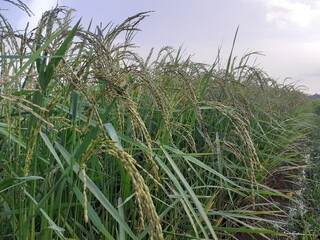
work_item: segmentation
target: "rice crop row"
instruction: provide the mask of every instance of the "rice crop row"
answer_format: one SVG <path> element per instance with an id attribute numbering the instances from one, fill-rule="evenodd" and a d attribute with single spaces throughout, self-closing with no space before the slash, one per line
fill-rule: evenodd
<path id="1" fill-rule="evenodd" d="M 117 25 L 83 27 L 80 21 L 74 25 L 72 21 L 72 11 L 61 6 L 45 13 L 36 29 L 16 32 L 2 15 L 1 22 L 0 54 L 1 82 L 0 107 L 0 213 L 1 239 L 230 239 L 248 239 L 255 236 L 270 239 L 293 236 L 286 228 L 287 208 L 296 198 L 289 194 L 293 187 L 290 181 L 297 173 L 296 169 L 304 164 L 305 146 L 311 127 L 300 117 L 298 109 L 307 101 L 304 94 L 294 85 L 281 85 L 261 70 L 249 64 L 252 52 L 238 59 L 231 54 L 225 68 L 218 58 L 212 65 L 197 63 L 182 54 L 182 49 L 163 48 L 156 54 L 153 49 L 145 60 L 135 53 L 134 39 L 139 24 L 149 13 L 140 13 Z"/>

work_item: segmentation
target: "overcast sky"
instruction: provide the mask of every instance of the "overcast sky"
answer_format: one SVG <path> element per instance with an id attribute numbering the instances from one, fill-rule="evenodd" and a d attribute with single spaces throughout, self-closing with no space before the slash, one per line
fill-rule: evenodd
<path id="1" fill-rule="evenodd" d="M 143 55 L 153 47 L 158 48 L 169 45 L 177 48 L 182 45 L 185 50 L 186 55 L 193 54 L 193 60 L 198 62 L 213 63 L 217 55 L 218 48 L 222 46 L 222 58 L 226 62 L 237 26 L 240 27 L 234 54 L 240 57 L 248 51 L 261 51 L 265 56 L 258 56 L 255 63 L 263 69 L 272 77 L 283 83 L 284 78 L 291 77 L 290 81 L 309 88 L 308 93 L 320 93 L 320 1 L 316 0 L 174 0 L 153 1 L 149 0 L 92 0 L 88 1 L 78 0 L 24 0 L 35 14 L 35 16 L 31 18 L 12 6 L 0 1 L 0 8 L 6 7 L 11 10 L 3 13 L 16 24 L 17 28 L 24 26 L 27 21 L 35 25 L 42 12 L 51 8 L 57 4 L 73 7 L 76 11 L 76 19 L 82 17 L 84 26 L 92 17 L 95 24 L 112 22 L 119 24 L 128 17 L 143 11 L 155 10 L 140 26 L 142 31 L 138 33 L 134 41 L 140 47 L 140 51 Z"/>

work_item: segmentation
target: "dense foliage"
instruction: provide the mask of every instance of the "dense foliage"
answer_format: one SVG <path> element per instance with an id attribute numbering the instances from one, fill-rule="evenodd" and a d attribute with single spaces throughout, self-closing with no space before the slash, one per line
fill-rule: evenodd
<path id="1" fill-rule="evenodd" d="M 0 213 L 1 239 L 227 239 L 246 239 L 258 235 L 267 239 L 274 239 L 278 236 L 291 236 L 286 223 L 291 214 L 287 207 L 295 203 L 293 180 L 299 173 L 300 165 L 305 165 L 304 157 L 310 126 L 300 117 L 298 109 L 307 101 L 306 96 L 292 85 L 281 85 L 259 69 L 249 65 L 251 53 L 238 60 L 231 53 L 225 68 L 219 59 L 212 65 L 196 63 L 189 57 L 184 57 L 181 51 L 166 47 L 144 59 L 135 53 L 135 46 L 132 41 L 140 23 L 149 13 L 141 13 L 129 18 L 121 24 L 84 28 L 79 22 L 71 27 L 71 10 L 59 7 L 44 14 L 36 29 L 16 33 L 3 17 L 0 24 L 1 32 L 0 159 Z"/>

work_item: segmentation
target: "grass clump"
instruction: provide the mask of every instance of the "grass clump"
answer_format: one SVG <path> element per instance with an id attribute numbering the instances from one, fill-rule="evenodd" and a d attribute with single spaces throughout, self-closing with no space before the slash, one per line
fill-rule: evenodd
<path id="1" fill-rule="evenodd" d="M 182 49 L 162 48 L 155 57 L 153 49 L 145 60 L 136 54 L 132 41 L 140 22 L 147 16 L 148 12 L 138 14 L 125 20 L 122 24 L 83 28 L 79 22 L 71 27 L 71 11 L 65 8 L 58 7 L 45 13 L 36 29 L 15 34 L 8 22 L 2 21 L 3 30 L 6 34 L 1 43 L 1 66 L 2 76 L 0 134 L 0 178 L 0 221 L 3 239 L 233 239 L 247 239 L 258 236 L 268 239 L 287 234 L 286 224 L 287 208 L 294 199 L 289 193 L 293 187 L 287 178 L 303 163 L 301 159 L 305 154 L 304 142 L 311 128 L 299 116 L 298 107 L 305 102 L 305 95 L 292 85 L 282 85 L 269 78 L 267 74 L 248 64 L 251 52 L 238 61 L 231 54 L 226 67 L 222 68 L 218 60 L 212 65 L 199 64 L 192 61 L 190 57 L 182 57 Z M 124 39 L 123 43 L 116 42 L 120 37 Z"/>

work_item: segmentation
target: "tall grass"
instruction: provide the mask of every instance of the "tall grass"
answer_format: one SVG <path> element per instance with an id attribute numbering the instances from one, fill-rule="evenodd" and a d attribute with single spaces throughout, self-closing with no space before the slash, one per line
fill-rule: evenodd
<path id="1" fill-rule="evenodd" d="M 295 201 L 286 190 L 273 183 L 285 181 L 286 173 L 294 174 L 292 169 L 301 164 L 304 153 L 304 141 L 309 131 L 308 126 L 297 116 L 297 110 L 305 101 L 304 95 L 292 85 L 281 85 L 269 78 L 267 74 L 249 64 L 252 53 L 246 55 L 238 61 L 231 54 L 226 67 L 221 69 L 219 59 L 212 65 L 199 64 L 182 55 L 182 50 L 165 47 L 156 54 L 152 50 L 146 60 L 137 55 L 132 41 L 140 22 L 147 16 L 148 12 L 138 14 L 129 18 L 119 25 L 108 24 L 104 26 L 83 28 L 80 22 L 71 27 L 71 11 L 65 8 L 58 7 L 45 13 L 39 23 L 38 28 L 20 33 L 14 32 L 9 23 L 2 17 L 1 60 L 1 74 L 0 162 L 0 212 L 1 238 L 6 239 L 231 239 L 259 235 L 266 239 L 275 239 L 275 235 L 287 236 L 285 221 L 288 211 L 279 201 Z"/>

